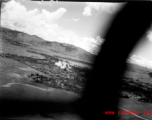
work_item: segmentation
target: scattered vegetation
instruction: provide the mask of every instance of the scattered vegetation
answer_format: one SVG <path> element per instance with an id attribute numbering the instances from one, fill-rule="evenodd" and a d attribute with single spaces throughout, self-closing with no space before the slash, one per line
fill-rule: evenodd
<path id="1" fill-rule="evenodd" d="M 65 69 L 60 69 L 60 67 L 56 66 L 55 63 L 61 59 L 58 58 L 54 56 L 50 56 L 45 54 L 39 53 L 40 55 L 44 56 L 44 59 L 39 59 L 30 57 L 7 53 L 1 53 L 0 55 L 1 57 L 13 59 L 29 66 L 43 73 L 45 73 L 44 75 L 41 75 L 37 73 L 34 74 L 32 73 L 28 75 L 29 79 L 36 83 L 42 84 L 48 87 L 56 88 L 77 93 L 81 93 L 83 91 L 87 77 L 86 78 L 86 73 L 89 72 L 89 69 L 80 67 L 72 66 L 70 71 L 69 71 Z M 138 80 L 133 80 L 133 78 L 124 77 L 123 81 L 121 86 L 120 97 L 127 98 L 133 98 L 138 100 L 144 102 L 152 103 L 152 92 L 151 94 L 152 89 L 152 85 L 148 83 L 143 82 L 137 79 Z M 150 78 L 152 74 L 152 73 L 149 73 Z"/>
<path id="2" fill-rule="evenodd" d="M 51 77 L 47 77 L 42 75 L 36 74 L 30 74 L 28 77 L 32 79 L 33 82 L 34 80 L 34 82 L 42 84 L 46 86 L 56 88 L 65 90 L 70 91 L 77 93 L 81 93 L 84 87 L 84 83 L 79 79 L 78 78 L 76 79 L 70 79 L 70 77 L 69 75 L 69 79 L 60 79 Z"/>
<path id="3" fill-rule="evenodd" d="M 152 91 L 151 93 L 152 89 L 152 85 L 148 83 L 145 83 L 137 79 L 138 80 L 133 80 L 132 78 L 128 78 L 124 77 L 124 80 L 123 80 L 120 93 L 120 97 L 127 98 L 133 98 L 138 100 L 139 101 L 145 102 L 152 103 Z"/>
<path id="4" fill-rule="evenodd" d="M 56 62 L 59 60 L 58 58 L 43 54 L 40 55 L 42 55 L 46 58 L 44 59 L 38 59 L 30 57 L 17 55 L 16 54 L 2 53 L 1 52 L 0 56 L 6 58 L 8 58 L 16 60 L 33 68 L 41 72 L 47 74 L 45 75 L 49 75 L 49 77 L 42 75 L 37 74 L 33 74 L 31 73 L 28 77 L 34 81 L 34 82 L 42 84 L 50 87 L 57 88 L 61 89 L 78 93 L 81 93 L 85 85 L 86 77 L 86 72 L 90 69 L 83 68 L 85 69 L 73 66 L 70 71 L 69 71 L 65 69 L 60 69 L 60 67 L 56 66 L 55 63 Z"/>

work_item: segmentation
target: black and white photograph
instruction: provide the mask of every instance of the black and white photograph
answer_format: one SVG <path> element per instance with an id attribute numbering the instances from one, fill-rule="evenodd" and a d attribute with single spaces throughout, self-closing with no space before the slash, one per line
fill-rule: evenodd
<path id="1" fill-rule="evenodd" d="M 133 17 L 129 16 L 131 12 L 132 16 L 142 5 L 138 3 L 134 3 L 127 8 L 128 2 L 96 2 L 90 1 L 86 2 L 76 1 L 53 1 L 9 0 L 1 0 L 0 28 L 0 119 L 19 120 L 90 120 L 93 118 L 96 120 L 97 116 L 105 116 L 103 119 L 108 120 L 109 116 L 117 120 L 152 120 L 152 26 L 151 28 L 152 19 L 150 16 L 148 21 L 147 12 L 150 8 L 147 4 L 143 5 L 143 11 L 141 10 Z M 134 43 L 132 39 L 137 40 Z M 110 105 L 114 106 L 114 110 Z M 134 4 L 134 9 L 131 8 Z M 111 28 L 117 28 L 116 30 Z"/>

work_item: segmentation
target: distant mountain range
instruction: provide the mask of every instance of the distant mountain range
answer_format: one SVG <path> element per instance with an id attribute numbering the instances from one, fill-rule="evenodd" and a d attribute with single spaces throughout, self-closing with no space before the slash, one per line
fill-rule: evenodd
<path id="1" fill-rule="evenodd" d="M 149 69 L 152 69 L 152 61 L 147 60 L 141 57 L 136 55 L 133 55 L 130 57 L 129 58 L 127 61 L 128 63 L 132 63 L 140 66 L 145 67 Z"/>
<path id="2" fill-rule="evenodd" d="M 74 45 L 62 43 L 56 42 L 47 41 L 35 35 L 29 35 L 29 34 L 14 30 L 9 29 L 7 28 L 1 27 L 1 34 L 3 38 L 4 41 L 5 39 L 5 42 L 9 40 L 10 41 L 31 46 L 31 48 L 34 47 L 32 48 L 36 47 L 37 49 L 40 48 L 46 49 L 53 52 L 59 53 L 65 55 L 63 56 L 72 57 L 74 59 L 85 61 L 90 63 L 92 60 L 96 55 L 90 53 L 81 48 L 74 46 Z"/>

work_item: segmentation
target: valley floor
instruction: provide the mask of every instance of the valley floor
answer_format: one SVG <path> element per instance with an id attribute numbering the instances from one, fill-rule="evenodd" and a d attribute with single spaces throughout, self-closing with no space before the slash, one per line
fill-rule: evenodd
<path id="1" fill-rule="evenodd" d="M 30 57 L 6 53 L 1 53 L 0 56 L 0 89 L 0 93 L 1 97 L 7 97 L 11 98 L 16 95 L 18 100 L 21 97 L 28 99 L 28 97 L 35 99 L 39 99 L 58 100 L 64 101 L 73 100 L 79 98 L 82 91 L 85 86 L 86 76 L 85 76 L 88 69 L 84 68 L 84 69 L 77 67 L 73 66 L 71 71 L 63 70 L 56 66 L 55 67 L 55 62 L 57 62 L 58 58 L 50 56 L 44 55 L 44 59 L 38 59 Z M 148 83 L 145 83 L 139 80 L 134 80 L 130 78 L 124 77 L 123 80 L 120 93 L 120 102 L 119 106 L 121 111 L 124 109 L 131 111 L 140 111 L 142 114 L 145 111 L 152 111 L 152 85 Z M 120 120 L 140 120 L 144 118 L 148 120 L 152 119 L 152 115 L 148 115 L 140 114 L 139 117 L 132 115 L 119 115 Z"/>
<path id="2" fill-rule="evenodd" d="M 85 69 L 81 69 L 73 66 L 71 71 L 66 70 L 62 69 L 55 65 L 55 62 L 58 62 L 58 58 L 57 58 L 50 56 L 46 56 L 45 54 L 45 59 L 38 59 L 30 57 L 25 56 L 21 56 L 14 54 L 4 53 L 3 52 L 0 56 L 1 57 L 4 59 L 14 60 L 19 62 L 39 72 L 28 72 L 28 74 L 25 74 L 27 80 L 25 81 L 32 83 L 37 83 L 42 85 L 43 84 L 44 86 L 49 87 L 61 89 L 74 92 L 77 93 L 81 93 L 84 87 L 86 79 L 85 74 L 86 74 L 86 70 Z M 17 77 L 18 75 L 18 79 L 23 77 L 16 73 L 10 73 Z M 24 71 L 25 68 L 20 68 Z M 4 68 L 3 73 L 4 71 L 6 72 Z M 5 69 L 9 69 L 9 66 L 8 68 Z M 44 74 L 39 74 L 42 73 Z M 1 64 L 3 64 L 2 62 Z M 10 64 L 9 62 L 8 64 Z M 11 65 L 10 67 L 12 67 Z"/>

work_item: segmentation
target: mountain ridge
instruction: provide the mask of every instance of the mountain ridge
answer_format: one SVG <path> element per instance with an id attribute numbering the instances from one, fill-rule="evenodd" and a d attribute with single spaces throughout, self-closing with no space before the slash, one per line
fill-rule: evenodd
<path id="1" fill-rule="evenodd" d="M 70 44 L 57 42 L 55 41 L 47 41 L 40 37 L 35 35 L 30 35 L 26 33 L 19 31 L 10 29 L 3 27 L 1 27 L 1 32 L 4 39 L 7 39 L 8 37 L 9 40 L 18 42 L 23 43 L 30 45 L 31 45 L 44 48 L 45 49 L 55 52 L 60 53 L 65 55 L 70 56 L 76 59 L 79 59 L 84 61 L 91 62 L 92 60 L 96 55 L 93 54 L 81 48 Z"/>

